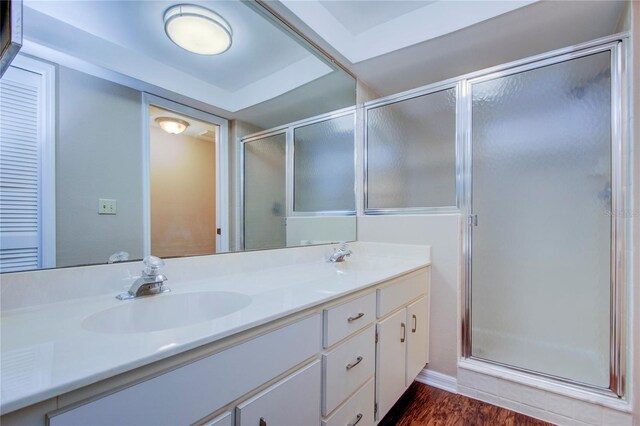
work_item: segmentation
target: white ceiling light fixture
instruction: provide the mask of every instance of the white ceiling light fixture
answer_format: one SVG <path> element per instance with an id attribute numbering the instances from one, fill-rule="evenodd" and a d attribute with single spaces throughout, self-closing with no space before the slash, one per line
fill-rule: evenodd
<path id="1" fill-rule="evenodd" d="M 218 55 L 228 50 L 232 43 L 232 30 L 227 21 L 219 15 L 208 9 L 200 6 L 188 4 L 180 4 L 171 7 L 164 12 L 164 27 L 167 35 L 177 46 L 194 53 L 204 55 Z"/>
<path id="2" fill-rule="evenodd" d="M 161 128 L 163 130 L 168 133 L 176 135 L 181 133 L 185 131 L 187 127 L 189 127 L 190 123 L 184 120 L 173 117 L 159 117 L 155 119 L 155 120 Z"/>

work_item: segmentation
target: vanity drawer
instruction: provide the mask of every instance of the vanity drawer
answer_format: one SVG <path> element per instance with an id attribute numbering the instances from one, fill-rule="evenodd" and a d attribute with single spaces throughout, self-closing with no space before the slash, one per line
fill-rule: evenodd
<path id="1" fill-rule="evenodd" d="M 325 416 L 330 413 L 358 388 L 374 375 L 375 369 L 375 328 L 371 326 L 322 356 L 323 368 L 323 386 L 322 411 Z"/>
<path id="2" fill-rule="evenodd" d="M 324 310 L 323 316 L 324 322 L 324 348 L 329 347 L 368 325 L 375 320 L 376 300 L 376 294 L 372 291 L 371 293 L 339 305 Z"/>
<path id="3" fill-rule="evenodd" d="M 374 425 L 374 414 L 375 392 L 374 380 L 372 377 L 368 382 L 353 395 L 346 403 L 336 410 L 336 412 L 323 422 L 321 426 L 352 426 L 357 424 L 357 426 L 370 426 Z"/>
<path id="4" fill-rule="evenodd" d="M 413 273 L 387 286 L 377 289 L 377 317 L 379 318 L 384 316 L 398 308 L 416 299 L 422 295 L 427 293 L 429 286 L 429 268 Z"/>
<path id="5" fill-rule="evenodd" d="M 70 410 L 55 412 L 49 415 L 49 426 L 76 425 L 169 425 L 192 424 L 254 389 L 317 354 L 321 348 L 321 319 L 319 313 L 303 319 L 191 363 Z"/>
<path id="6" fill-rule="evenodd" d="M 319 360 L 278 382 L 237 407 L 236 412 L 237 426 L 311 426 L 320 424 L 320 409 L 319 405 L 321 382 L 321 368 Z"/>

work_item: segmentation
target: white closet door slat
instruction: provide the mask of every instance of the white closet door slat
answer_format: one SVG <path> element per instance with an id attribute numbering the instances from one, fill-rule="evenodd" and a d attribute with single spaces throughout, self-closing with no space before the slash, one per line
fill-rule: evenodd
<path id="1" fill-rule="evenodd" d="M 12 272 L 40 268 L 41 248 L 41 232 L 39 203 L 40 183 L 40 136 L 39 132 L 40 112 L 40 76 L 24 70 L 11 67 L 0 82 L 0 162 L 0 272 Z"/>

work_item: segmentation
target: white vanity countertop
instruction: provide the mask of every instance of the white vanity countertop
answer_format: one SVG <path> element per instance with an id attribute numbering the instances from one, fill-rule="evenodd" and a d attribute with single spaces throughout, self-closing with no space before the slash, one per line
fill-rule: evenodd
<path id="1" fill-rule="evenodd" d="M 101 311 L 128 303 L 143 303 L 152 298 L 124 301 L 115 299 L 116 292 L 60 301 L 54 303 L 3 310 L 1 317 L 0 412 L 4 414 L 91 384 L 116 375 L 226 337 L 335 299 L 430 265 L 430 251 L 428 246 L 407 246 L 370 243 L 353 243 L 354 254 L 343 263 L 333 264 L 322 261 L 329 247 L 291 249 L 292 263 L 268 267 L 249 267 L 250 271 L 233 273 L 201 279 L 191 276 L 189 281 L 180 281 L 176 267 L 170 272 L 172 261 L 185 267 L 188 260 L 169 260 L 166 272 L 172 292 L 152 297 L 171 297 L 178 294 L 205 291 L 231 291 L 251 296 L 250 304 L 232 314 L 187 326 L 158 331 L 135 333 L 103 333 L 85 330 L 82 324 L 86 318 Z M 253 262 L 285 250 L 246 254 L 247 260 Z M 217 256 L 211 262 L 220 262 L 227 256 L 233 262 L 241 264 L 243 253 Z M 80 268 L 72 268 L 63 274 L 76 274 L 78 279 L 87 280 L 87 272 L 79 273 Z M 204 262 L 214 257 L 192 258 L 194 262 Z M 11 277 L 3 276 L 3 281 L 9 281 Z M 139 264 L 128 264 L 131 269 Z"/>

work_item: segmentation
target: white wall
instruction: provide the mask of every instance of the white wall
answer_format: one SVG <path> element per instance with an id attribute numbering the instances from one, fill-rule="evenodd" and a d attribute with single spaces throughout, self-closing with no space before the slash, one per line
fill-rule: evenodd
<path id="1" fill-rule="evenodd" d="M 142 228 L 142 117 L 140 92 L 84 73 L 60 66 L 58 70 L 56 160 L 56 217 L 57 267 L 107 262 L 112 253 L 123 250 L 129 252 L 132 260 L 142 258 L 143 243 Z M 117 199 L 117 215 L 98 215 L 98 198 Z"/>
<path id="2" fill-rule="evenodd" d="M 380 242 L 430 245 L 432 250 L 431 313 L 430 326 L 430 349 L 428 369 L 453 377 L 457 377 L 458 343 L 458 288 L 460 265 L 460 244 L 461 218 L 460 214 L 443 214 L 441 215 L 400 215 L 378 216 L 361 216 L 357 218 L 357 232 L 359 241 L 371 241 Z"/>
<path id="3" fill-rule="evenodd" d="M 286 231 L 287 247 L 291 247 L 316 243 L 320 244 L 327 242 L 344 242 L 356 240 L 356 216 L 323 216 L 299 217 L 287 217 Z"/>

